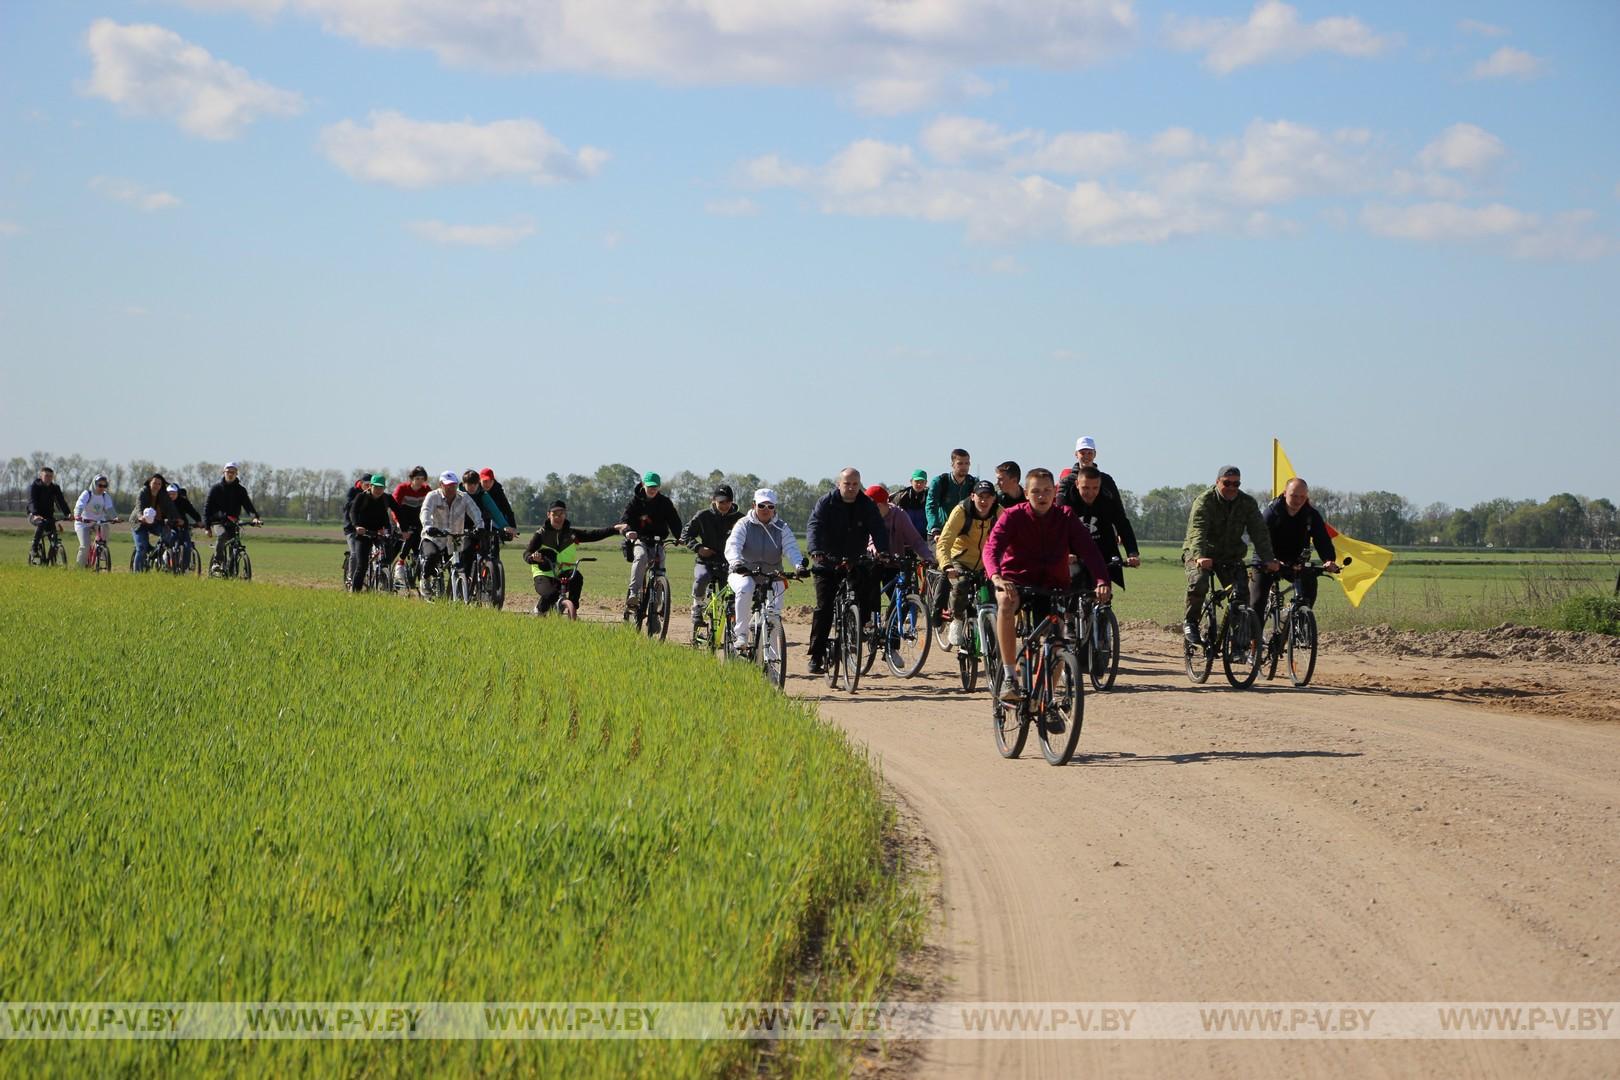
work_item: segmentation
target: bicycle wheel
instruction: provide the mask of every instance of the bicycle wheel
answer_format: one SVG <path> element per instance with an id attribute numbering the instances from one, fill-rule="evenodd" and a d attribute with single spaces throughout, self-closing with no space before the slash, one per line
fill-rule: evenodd
<path id="1" fill-rule="evenodd" d="M 1207 680 L 1213 668 L 1214 656 L 1218 632 L 1214 604 L 1207 600 L 1200 614 L 1199 623 L 1203 644 L 1196 646 L 1184 640 L 1186 674 L 1194 684 L 1203 684 Z"/>
<path id="2" fill-rule="evenodd" d="M 497 609 L 503 609 L 506 592 L 506 582 L 503 562 L 497 555 L 491 559 L 492 605 Z"/>
<path id="3" fill-rule="evenodd" d="M 1055 766 L 1067 764 L 1071 760 L 1078 742 L 1084 711 L 1084 688 L 1078 660 L 1072 651 L 1065 649 L 1051 653 L 1049 665 L 1039 683 L 1031 692 L 1039 695 L 1035 702 L 1038 735 L 1043 754 L 1048 763 Z"/>
<path id="4" fill-rule="evenodd" d="M 237 558 L 237 572 L 241 580 L 248 581 L 252 580 L 252 565 L 250 557 L 245 548 L 239 548 Z"/>
<path id="5" fill-rule="evenodd" d="M 1304 687 L 1309 683 L 1314 671 L 1317 654 L 1317 625 L 1313 610 L 1304 606 L 1296 606 L 1290 618 L 1287 645 L 1287 659 L 1290 678 L 1296 687 Z"/>
<path id="6" fill-rule="evenodd" d="M 1094 614 L 1094 625 L 1092 630 L 1088 669 L 1091 684 L 1097 691 L 1108 691 L 1117 679 L 1120 657 L 1119 632 L 1117 618 L 1110 608 L 1099 608 Z"/>
<path id="7" fill-rule="evenodd" d="M 204 569 L 204 561 L 194 544 L 187 544 L 187 563 L 190 572 L 193 576 L 201 577 Z"/>
<path id="8" fill-rule="evenodd" d="M 1008 705 L 999 699 L 1000 686 L 1005 670 L 999 659 L 999 653 L 992 649 L 987 655 L 987 677 L 990 693 L 993 733 L 998 751 L 1005 758 L 1018 758 L 1026 744 L 1031 720 L 1031 713 L 1025 705 Z"/>
<path id="9" fill-rule="evenodd" d="M 963 691 L 971 694 L 977 683 L 979 664 L 979 642 L 975 640 L 978 632 L 975 624 L 969 624 L 967 631 L 967 637 L 957 654 L 959 677 Z"/>
<path id="10" fill-rule="evenodd" d="M 943 651 L 950 652 L 954 649 L 949 640 L 949 626 L 950 620 L 939 617 L 940 609 L 944 607 L 950 585 L 948 577 L 938 571 L 929 571 L 926 592 L 927 617 L 929 629 L 935 645 Z"/>
<path id="11" fill-rule="evenodd" d="M 1262 620 L 1263 642 L 1265 653 L 1264 660 L 1267 680 L 1275 678 L 1286 641 L 1278 596 L 1274 592 L 1270 597 L 1266 617 Z"/>
<path id="12" fill-rule="evenodd" d="M 1222 650 L 1223 670 L 1232 687 L 1243 689 L 1252 686 L 1259 672 L 1261 658 L 1259 622 L 1252 609 L 1244 605 L 1238 605 L 1230 610 Z"/>
<path id="13" fill-rule="evenodd" d="M 839 661 L 840 678 L 845 690 L 851 693 L 856 691 L 863 670 L 861 665 L 863 638 L 863 629 L 858 604 L 852 601 L 839 611 L 839 647 L 841 654 Z"/>
<path id="14" fill-rule="evenodd" d="M 351 566 L 352 552 L 347 551 L 343 554 L 341 577 L 341 581 L 342 587 L 346 590 L 349 588 L 352 580 L 351 573 Z"/>
<path id="15" fill-rule="evenodd" d="M 33 566 L 44 565 L 45 554 L 40 542 L 37 538 L 31 545 L 29 550 L 27 559 L 28 565 Z"/>
<path id="16" fill-rule="evenodd" d="M 889 636 L 886 652 L 887 661 L 892 673 L 901 678 L 910 678 L 916 675 L 926 660 L 931 645 L 931 634 L 927 612 L 921 597 L 914 593 L 908 593 L 901 597 L 885 626 Z"/>
<path id="17" fill-rule="evenodd" d="M 644 627 L 649 638 L 666 639 L 671 603 L 670 593 L 667 578 L 660 576 L 655 576 L 648 582 L 645 600 L 645 613 Z"/>
<path id="18" fill-rule="evenodd" d="M 883 631 L 887 624 L 880 619 L 879 612 L 875 612 L 862 628 L 865 648 L 860 669 L 860 675 L 868 675 L 873 668 L 886 635 Z"/>
<path id="19" fill-rule="evenodd" d="M 111 572 L 111 561 L 110 552 L 105 544 L 98 544 L 95 550 L 94 561 L 94 571 L 99 572 Z"/>
<path id="20" fill-rule="evenodd" d="M 64 546 L 54 538 L 47 553 L 48 565 L 60 565 L 65 567 L 68 563 Z"/>
<path id="21" fill-rule="evenodd" d="M 762 615 L 754 620 L 751 637 L 755 660 L 771 685 L 781 689 L 785 684 L 786 656 L 786 644 L 785 629 L 779 621 L 769 620 Z"/>

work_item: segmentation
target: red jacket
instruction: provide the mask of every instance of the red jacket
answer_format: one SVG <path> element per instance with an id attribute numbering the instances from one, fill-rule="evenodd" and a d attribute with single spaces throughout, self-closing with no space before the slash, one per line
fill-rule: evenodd
<path id="1" fill-rule="evenodd" d="M 988 577 L 999 575 L 1018 584 L 1058 589 L 1069 588 L 1068 555 L 1073 554 L 1079 557 L 1097 585 L 1107 584 L 1109 579 L 1103 559 L 1087 527 L 1066 507 L 1054 504 L 1044 516 L 1037 517 L 1031 504 L 1025 503 L 1004 510 L 992 528 L 983 548 L 982 558 Z"/>

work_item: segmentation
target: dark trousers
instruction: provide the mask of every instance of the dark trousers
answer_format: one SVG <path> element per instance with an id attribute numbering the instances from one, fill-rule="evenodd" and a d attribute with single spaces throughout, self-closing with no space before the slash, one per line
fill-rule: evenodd
<path id="1" fill-rule="evenodd" d="M 533 577 L 535 591 L 539 599 L 539 613 L 546 614 L 561 599 L 562 589 L 559 578 L 539 575 Z M 567 598 L 577 610 L 583 587 L 583 574 L 576 572 L 570 577 L 567 587 Z"/>
<path id="2" fill-rule="evenodd" d="M 1306 606 L 1314 606 L 1318 591 L 1318 578 L 1316 574 L 1305 574 L 1297 575 L 1289 568 L 1285 566 L 1276 576 L 1260 571 L 1251 574 L 1250 589 L 1251 606 L 1262 621 L 1265 617 L 1266 607 L 1272 581 L 1277 577 L 1294 582 L 1299 601 Z"/>
<path id="3" fill-rule="evenodd" d="M 815 603 L 808 646 L 810 655 L 820 660 L 824 655 L 834 615 L 833 600 L 839 584 L 847 572 L 854 575 L 854 590 L 863 620 L 879 605 L 880 582 L 876 574 L 869 568 L 858 568 L 851 571 L 825 569 L 814 574 Z"/>
<path id="4" fill-rule="evenodd" d="M 370 569 L 370 563 L 374 547 L 380 546 L 383 553 L 383 562 L 392 564 L 391 550 L 394 540 L 391 535 L 360 535 L 356 533 L 349 536 L 350 558 L 350 586 L 353 591 L 358 591 L 363 588 Z"/>
<path id="5" fill-rule="evenodd" d="M 1242 572 L 1218 561 L 1215 568 L 1211 570 L 1202 570 L 1197 566 L 1196 557 L 1185 561 L 1188 585 L 1185 601 L 1184 620 L 1187 625 L 1195 624 L 1205 597 L 1208 591 L 1211 577 L 1218 577 L 1223 586 L 1233 583 Z"/>

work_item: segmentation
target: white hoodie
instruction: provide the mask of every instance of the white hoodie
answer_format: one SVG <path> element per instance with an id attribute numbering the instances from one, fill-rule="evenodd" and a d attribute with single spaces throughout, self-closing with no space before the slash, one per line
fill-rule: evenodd
<path id="1" fill-rule="evenodd" d="M 791 528 L 778 516 L 767 525 L 759 520 L 756 509 L 751 511 L 734 526 L 727 540 L 724 551 L 727 565 L 745 564 L 750 568 L 782 573 L 786 557 L 788 567 L 796 567 L 803 559 Z"/>

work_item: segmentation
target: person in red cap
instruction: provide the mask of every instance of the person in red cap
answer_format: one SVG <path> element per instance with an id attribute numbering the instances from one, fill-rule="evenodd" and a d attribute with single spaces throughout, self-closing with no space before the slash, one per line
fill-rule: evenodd
<path id="1" fill-rule="evenodd" d="M 515 538 L 519 530 L 517 521 L 510 503 L 501 485 L 497 480 L 494 471 L 487 467 L 480 470 L 478 474 L 481 489 L 487 493 L 501 511 L 508 524 L 506 538 L 510 540 Z"/>
<path id="2" fill-rule="evenodd" d="M 887 530 L 889 555 L 899 555 L 906 552 L 913 552 L 929 566 L 934 565 L 934 557 L 907 514 L 891 505 L 888 490 L 882 485 L 872 485 L 866 489 L 866 493 L 877 505 L 878 510 Z M 875 552 L 875 547 L 869 549 Z"/>

